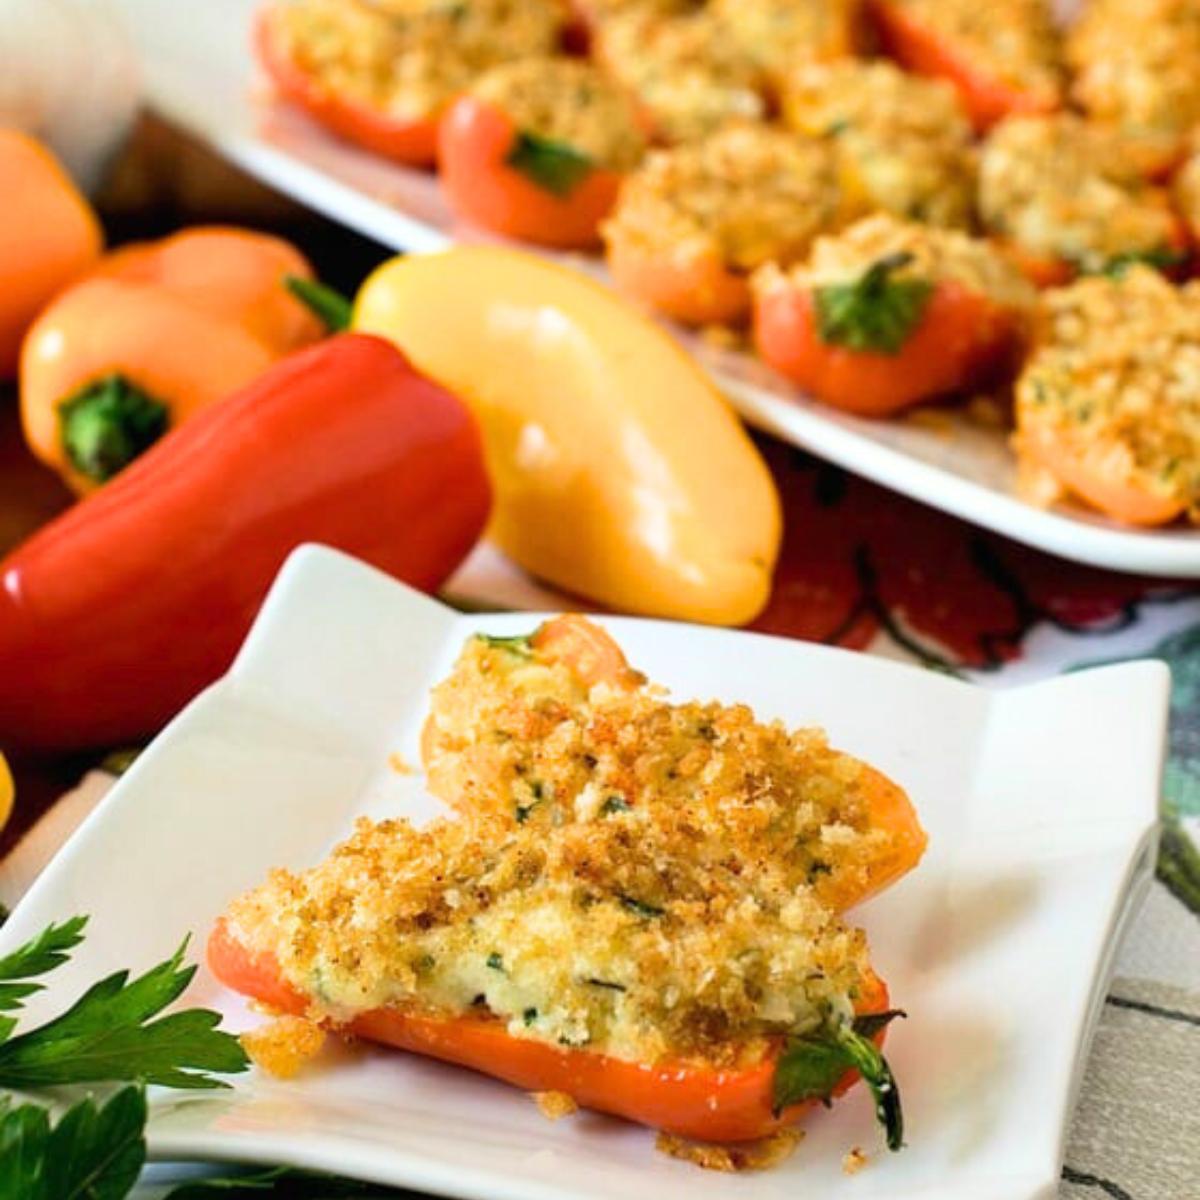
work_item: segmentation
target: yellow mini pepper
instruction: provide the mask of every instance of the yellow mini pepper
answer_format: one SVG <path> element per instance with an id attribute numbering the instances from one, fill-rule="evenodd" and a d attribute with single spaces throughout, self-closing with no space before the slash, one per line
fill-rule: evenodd
<path id="1" fill-rule="evenodd" d="M 311 281 L 312 271 L 303 256 L 285 240 L 245 230 L 212 227 L 188 230 L 158 242 L 127 246 L 103 258 L 87 277 L 64 292 L 40 315 L 23 344 L 20 373 L 21 413 L 27 443 L 37 457 L 60 473 L 77 492 L 88 492 L 117 473 L 171 427 L 251 381 L 277 359 L 320 338 L 325 331 L 320 321 L 288 290 L 288 277 Z"/>
<path id="2" fill-rule="evenodd" d="M 355 300 L 353 327 L 388 337 L 423 371 L 466 400 L 482 423 L 495 496 L 491 536 L 514 560 L 538 577 L 615 609 L 720 624 L 740 624 L 753 618 L 767 600 L 782 527 L 778 497 L 769 471 L 730 407 L 701 369 L 666 333 L 607 289 L 579 274 L 518 251 L 477 246 L 391 260 L 370 277 Z"/>

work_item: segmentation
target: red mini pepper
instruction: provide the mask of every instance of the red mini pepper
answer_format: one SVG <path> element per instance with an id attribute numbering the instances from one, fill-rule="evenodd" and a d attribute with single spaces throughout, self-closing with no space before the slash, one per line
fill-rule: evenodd
<path id="1" fill-rule="evenodd" d="M 389 342 L 370 336 L 347 333 L 282 360 L 251 384 L 165 436 L 118 477 L 35 534 L 0 564 L 0 744 L 55 750 L 122 743 L 150 733 L 228 667 L 274 576 L 291 550 L 302 542 L 320 542 L 354 554 L 416 587 L 433 590 L 445 580 L 475 543 L 489 514 L 490 494 L 478 428 L 459 399 L 423 376 Z"/>

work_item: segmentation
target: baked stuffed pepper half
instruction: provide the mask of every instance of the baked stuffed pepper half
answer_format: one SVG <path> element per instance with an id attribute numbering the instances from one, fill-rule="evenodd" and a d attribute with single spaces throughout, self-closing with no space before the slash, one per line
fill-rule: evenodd
<path id="1" fill-rule="evenodd" d="M 1062 104 L 1063 80 L 1060 40 L 1048 0 L 869 0 L 883 46 L 904 67 L 917 73 L 947 79 L 956 87 L 976 128 L 982 131 L 1009 114 L 1052 111 Z"/>
<path id="2" fill-rule="evenodd" d="M 591 64 L 572 58 L 530 58 L 492 68 L 451 104 L 442 122 L 439 141 L 439 171 L 445 194 L 456 211 L 480 226 L 514 238 L 559 248 L 586 248 L 599 242 L 599 225 L 613 207 L 623 177 L 639 163 L 646 145 L 635 107 L 626 94 Z"/>
<path id="3" fill-rule="evenodd" d="M 1024 490 L 1033 499 L 1047 503 L 1070 495 L 1121 523 L 1142 526 L 1166 525 L 1185 515 L 1194 522 L 1200 515 L 1200 284 L 1179 287 L 1149 267 L 1134 265 L 1116 277 L 1093 277 L 1044 294 L 1037 343 L 1017 382 L 1014 445 L 1022 465 Z"/>
<path id="4" fill-rule="evenodd" d="M 608 263 L 619 289 L 652 309 L 692 325 L 737 323 L 747 316 L 751 301 L 749 275 L 766 261 L 793 262 L 807 251 L 815 236 L 842 223 L 845 209 L 832 148 L 825 142 L 764 125 L 748 124 L 730 127 L 702 141 L 654 153 L 624 182 L 615 211 L 603 228 Z"/>
<path id="5" fill-rule="evenodd" d="M 754 340 L 763 359 L 814 397 L 836 407 L 863 415 L 886 416 L 918 403 L 989 382 L 1010 370 L 1023 342 L 1035 294 L 1020 274 L 992 245 L 959 232 L 903 222 L 882 214 L 862 220 L 841 234 L 819 238 L 807 260 L 787 270 L 771 264 L 755 275 Z"/>
<path id="6" fill-rule="evenodd" d="M 783 117 L 789 126 L 806 135 L 829 141 L 837 157 L 840 181 L 849 206 L 868 212 L 882 210 L 903 218 L 963 229 L 972 223 L 974 204 L 974 162 L 971 127 L 955 90 L 947 81 L 911 75 L 886 60 L 845 59 L 837 62 L 800 64 L 785 75 L 781 95 Z"/>
<path id="7" fill-rule="evenodd" d="M 255 30 L 258 56 L 280 95 L 337 135 L 389 159 L 411 165 L 431 165 L 436 158 L 438 121 L 447 104 L 487 67 L 517 58 L 553 53 L 560 43 L 566 15 L 557 0 L 403 0 L 270 0 L 260 13 Z"/>
<path id="8" fill-rule="evenodd" d="M 980 160 L 978 202 L 983 228 L 1008 252 L 1033 282 L 1045 286 L 1066 283 L 1079 274 L 1103 272 L 1137 259 L 1165 269 L 1178 268 L 1186 257 L 1189 237 L 1165 190 L 1147 183 L 1123 133 L 1063 112 L 1049 116 L 1012 118 L 997 126 L 984 143 Z"/>

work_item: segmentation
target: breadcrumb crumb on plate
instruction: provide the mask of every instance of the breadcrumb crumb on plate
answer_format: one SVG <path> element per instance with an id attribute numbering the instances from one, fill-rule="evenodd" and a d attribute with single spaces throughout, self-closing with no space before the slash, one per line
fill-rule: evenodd
<path id="1" fill-rule="evenodd" d="M 318 1055 L 324 1046 L 327 1034 L 320 1026 L 304 1018 L 295 1016 L 280 1016 L 269 1024 L 243 1033 L 239 1039 L 243 1048 L 254 1064 L 273 1077 L 280 1079 L 293 1079 L 306 1064 Z"/>
<path id="2" fill-rule="evenodd" d="M 657 1150 L 664 1154 L 693 1164 L 703 1169 L 728 1173 L 766 1170 L 789 1158 L 805 1135 L 802 1130 L 787 1129 L 756 1141 L 721 1145 L 696 1142 L 665 1132 L 658 1133 L 655 1145 Z"/>
<path id="3" fill-rule="evenodd" d="M 870 1158 L 859 1147 L 854 1146 L 844 1156 L 842 1162 L 843 1174 L 850 1175 L 856 1174 L 869 1164 Z"/>
<path id="4" fill-rule="evenodd" d="M 573 1097 L 563 1091 L 544 1091 L 531 1094 L 540 1112 L 550 1121 L 556 1121 L 572 1115 L 578 1111 L 579 1106 Z"/>

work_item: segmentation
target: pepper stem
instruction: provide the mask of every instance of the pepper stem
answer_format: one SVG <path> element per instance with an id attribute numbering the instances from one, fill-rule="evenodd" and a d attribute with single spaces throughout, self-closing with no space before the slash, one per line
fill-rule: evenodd
<path id="1" fill-rule="evenodd" d="M 82 475 L 99 484 L 109 480 L 145 451 L 165 433 L 169 424 L 169 411 L 167 406 L 133 384 L 119 373 L 112 373 L 88 385 L 58 406 L 62 444 L 70 462 Z"/>
<path id="2" fill-rule="evenodd" d="M 352 313 L 352 303 L 346 296 L 334 289 L 317 281 L 290 274 L 285 276 L 284 283 L 287 290 L 321 320 L 331 332 L 342 332 L 350 327 Z"/>

